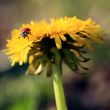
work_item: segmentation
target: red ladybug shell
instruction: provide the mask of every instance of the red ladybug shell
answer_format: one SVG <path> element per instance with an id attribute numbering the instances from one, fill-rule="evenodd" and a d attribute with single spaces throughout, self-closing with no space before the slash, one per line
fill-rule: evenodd
<path id="1" fill-rule="evenodd" d="M 29 28 L 26 28 L 22 29 L 22 32 L 29 32 L 31 30 Z"/>

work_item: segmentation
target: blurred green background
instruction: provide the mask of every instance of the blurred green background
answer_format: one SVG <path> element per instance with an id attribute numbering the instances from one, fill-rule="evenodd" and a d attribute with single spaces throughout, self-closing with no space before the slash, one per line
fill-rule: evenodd
<path id="1" fill-rule="evenodd" d="M 19 27 L 22 23 L 26 23 L 32 20 L 38 20 L 45 19 L 48 21 L 51 17 L 57 18 L 67 16 L 76 16 L 79 18 L 84 19 L 91 18 L 97 22 L 108 34 L 106 37 L 105 43 L 98 45 L 94 44 L 95 51 L 90 53 L 91 61 L 87 65 L 89 66 L 90 70 L 87 75 L 79 75 L 74 73 L 70 70 L 63 64 L 63 78 L 64 86 L 66 97 L 68 108 L 68 110 L 110 110 L 110 47 L 109 35 L 110 31 L 109 25 L 110 23 L 110 0 L 0 0 L 0 49 L 1 51 L 4 47 L 5 49 L 6 39 L 10 38 L 10 31 L 14 28 Z M 28 76 L 24 74 L 27 68 L 28 64 L 21 66 L 17 65 L 14 67 L 10 67 L 10 63 L 6 55 L 5 55 L 0 51 L 0 110 L 56 110 L 55 105 L 53 89 L 52 82 L 51 78 L 46 78 L 45 75 L 39 76 Z"/>

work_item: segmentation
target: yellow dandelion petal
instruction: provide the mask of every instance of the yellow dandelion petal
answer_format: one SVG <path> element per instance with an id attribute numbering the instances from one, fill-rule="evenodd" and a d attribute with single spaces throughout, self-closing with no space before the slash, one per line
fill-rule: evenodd
<path id="1" fill-rule="evenodd" d="M 100 43 L 104 42 L 99 38 L 98 39 L 98 35 L 93 34 L 89 35 L 87 33 L 81 32 L 81 33 L 89 38 L 90 38 L 95 41 Z M 91 36 L 92 36 L 92 37 L 91 38 Z"/>
<path id="2" fill-rule="evenodd" d="M 66 37 L 65 36 L 61 34 L 62 35 L 59 35 L 62 40 L 65 41 L 66 41 Z"/>
<path id="3" fill-rule="evenodd" d="M 12 38 L 11 40 L 8 40 L 7 49 L 5 49 L 5 53 L 10 56 L 12 56 L 10 58 L 13 66 L 15 63 L 15 62 L 19 62 L 20 66 L 21 65 L 26 62 L 27 62 L 27 56 L 29 49 L 30 51 L 30 47 L 32 43 L 32 42 L 27 41 L 29 40 L 23 39 L 16 39 Z"/>
<path id="4" fill-rule="evenodd" d="M 57 35 L 53 38 L 55 39 L 55 43 L 57 48 L 60 49 L 62 48 L 62 45 L 60 37 Z"/>
<path id="5" fill-rule="evenodd" d="M 34 56 L 32 55 L 30 55 L 29 60 L 29 64 L 31 64 L 33 62 L 34 58 Z"/>
<path id="6" fill-rule="evenodd" d="M 75 34 L 69 34 L 72 39 L 78 41 L 81 36 L 78 35 L 74 33 Z"/>

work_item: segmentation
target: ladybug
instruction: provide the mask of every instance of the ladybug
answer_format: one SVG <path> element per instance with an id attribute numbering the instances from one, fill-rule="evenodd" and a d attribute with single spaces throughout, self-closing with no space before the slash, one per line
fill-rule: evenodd
<path id="1" fill-rule="evenodd" d="M 32 30 L 28 28 L 25 28 L 21 30 L 21 37 L 22 37 L 24 38 L 29 36 L 27 35 L 32 33 L 30 31 Z"/>

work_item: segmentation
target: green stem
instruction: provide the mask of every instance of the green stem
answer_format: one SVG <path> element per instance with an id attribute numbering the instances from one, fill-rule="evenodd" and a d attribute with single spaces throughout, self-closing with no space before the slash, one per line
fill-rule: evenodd
<path id="1" fill-rule="evenodd" d="M 55 96 L 56 102 L 57 110 L 67 110 L 67 108 L 65 98 L 63 87 L 61 75 L 61 64 L 53 64 L 53 69 L 52 67 L 53 71 L 53 76 L 52 74 L 53 79 L 53 83 Z"/>

